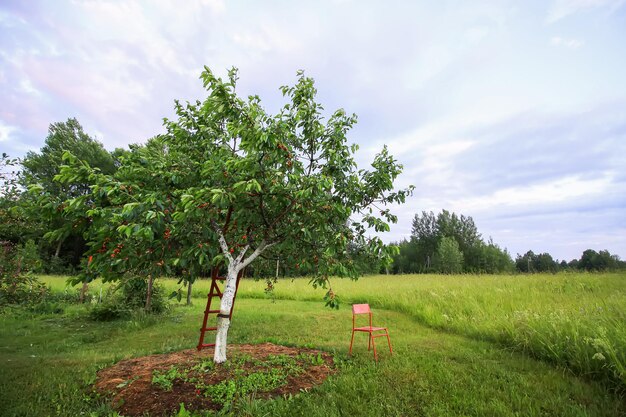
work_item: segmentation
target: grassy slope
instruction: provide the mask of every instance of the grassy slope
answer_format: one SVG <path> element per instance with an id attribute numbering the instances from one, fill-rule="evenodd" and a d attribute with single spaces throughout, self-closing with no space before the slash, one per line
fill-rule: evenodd
<path id="1" fill-rule="evenodd" d="M 505 338 L 510 329 L 532 329 L 543 317 L 576 318 L 578 329 L 604 328 L 610 342 L 615 346 L 624 334 L 623 324 L 615 322 L 624 310 L 624 276 L 567 276 L 528 277 L 446 277 L 424 276 L 381 278 L 367 277 L 358 282 L 336 281 L 335 288 L 346 302 L 338 312 L 322 309 L 321 292 L 307 288 L 305 279 L 278 283 L 276 297 L 299 299 L 294 301 L 273 301 L 264 299 L 262 283 L 244 282 L 229 340 L 234 343 L 270 341 L 295 345 L 312 345 L 336 352 L 343 358 L 348 348 L 351 322 L 348 304 L 352 301 L 367 301 L 376 307 L 376 319 L 390 327 L 396 355 L 389 359 L 383 351 L 381 365 L 374 365 L 361 339 L 354 360 L 344 362 L 340 373 L 311 394 L 267 402 L 244 402 L 239 405 L 242 415 L 421 415 L 436 416 L 477 415 L 511 416 L 515 415 L 612 416 L 626 415 L 624 400 L 601 385 L 580 377 L 490 341 Z M 168 317 L 139 319 L 114 323 L 95 323 L 85 320 L 83 307 L 71 306 L 63 316 L 0 315 L 0 411 L 7 416 L 77 415 L 83 412 L 107 416 L 107 408 L 83 395 L 85 386 L 94 379 L 96 369 L 123 358 L 193 347 L 196 342 L 206 289 L 206 282 L 197 284 L 193 308 L 177 307 Z M 557 321 L 553 318 L 524 335 L 551 334 L 550 329 Z M 45 278 L 59 291 L 65 286 L 60 278 Z M 598 307 L 603 307 L 604 314 L 592 313 Z M 97 282 L 91 290 L 97 293 Z"/>

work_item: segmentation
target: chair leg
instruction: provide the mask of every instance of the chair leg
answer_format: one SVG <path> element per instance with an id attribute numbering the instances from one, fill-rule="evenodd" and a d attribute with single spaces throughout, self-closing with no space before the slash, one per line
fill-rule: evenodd
<path id="1" fill-rule="evenodd" d="M 390 338 L 387 330 L 386 334 L 386 338 L 387 336 L 388 343 L 390 354 L 393 354 L 392 347 L 390 340 Z"/>
<path id="2" fill-rule="evenodd" d="M 370 338 L 368 340 L 368 351 L 372 350 L 371 349 L 372 334 L 370 333 L 369 332 Z"/>
<path id="3" fill-rule="evenodd" d="M 352 334 L 350 346 L 349 353 L 350 356 L 352 353 L 352 349 L 353 345 L 354 335 L 355 333 L 353 329 Z"/>
<path id="4" fill-rule="evenodd" d="M 375 360 L 377 363 L 377 352 L 376 350 L 374 337 L 372 333 L 370 333 L 370 340 L 373 347 L 373 351 Z"/>

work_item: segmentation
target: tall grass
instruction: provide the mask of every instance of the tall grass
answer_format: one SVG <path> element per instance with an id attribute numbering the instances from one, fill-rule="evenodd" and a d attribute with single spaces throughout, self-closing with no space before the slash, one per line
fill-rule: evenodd
<path id="1" fill-rule="evenodd" d="M 466 275 L 440 275 L 368 276 L 356 281 L 335 279 L 332 287 L 345 303 L 367 302 L 375 308 L 389 309 L 407 314 L 419 322 L 430 327 L 478 339 L 493 341 L 538 358 L 558 364 L 576 373 L 607 382 L 618 391 L 626 390 L 626 274 L 562 274 L 553 275 L 478 276 Z M 307 279 L 284 279 L 276 284 L 272 297 L 302 301 L 321 301 L 324 291 L 310 287 Z M 247 280 L 240 285 L 239 298 L 266 298 L 265 283 Z M 211 282 L 202 279 L 194 285 L 193 297 L 205 297 Z M 47 277 L 43 279 L 57 290 L 63 290 L 62 279 Z M 176 280 L 162 279 L 161 283 L 169 291 L 176 289 Z M 104 286 L 96 281 L 92 286 L 92 295 Z"/>
<path id="2" fill-rule="evenodd" d="M 626 274 L 581 274 L 495 276 L 441 275 L 370 276 L 355 282 L 335 280 L 332 288 L 348 303 L 367 302 L 376 307 L 390 309 L 408 314 L 421 323 L 431 327 L 481 339 L 491 340 L 566 367 L 574 372 L 607 382 L 619 390 L 626 390 Z M 275 297 L 305 300 L 320 299 L 321 293 L 308 287 L 306 280 L 286 280 L 276 286 Z M 242 286 L 241 296 L 261 297 L 263 283 Z"/>

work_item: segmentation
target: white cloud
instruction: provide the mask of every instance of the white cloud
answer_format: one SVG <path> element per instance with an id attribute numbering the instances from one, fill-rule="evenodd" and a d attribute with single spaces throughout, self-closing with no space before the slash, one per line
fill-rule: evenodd
<path id="1" fill-rule="evenodd" d="M 20 89 L 24 92 L 30 95 L 37 96 L 35 97 L 39 97 L 43 94 L 35 87 L 34 87 L 30 79 L 26 78 L 20 82 Z"/>
<path id="2" fill-rule="evenodd" d="M 555 0 L 547 13 L 547 23 L 553 23 L 563 18 L 577 13 L 581 11 L 600 8 L 606 8 L 611 13 L 619 8 L 623 4 L 625 0 Z"/>
<path id="3" fill-rule="evenodd" d="M 471 43 L 478 43 L 489 34 L 489 28 L 485 26 L 478 26 L 468 29 L 465 33 L 465 38 Z"/>
<path id="4" fill-rule="evenodd" d="M 283 32 L 280 28 L 274 25 L 263 24 L 258 30 L 252 30 L 233 34 L 232 38 L 235 44 L 248 50 L 248 53 L 268 52 L 277 50 L 288 53 L 296 50 L 302 46 L 296 39 L 296 38 L 288 33 Z"/>
<path id="5" fill-rule="evenodd" d="M 16 127 L 5 124 L 4 122 L 0 120 L 0 142 L 7 142 L 11 140 L 12 140 L 12 134 L 18 130 Z"/>
<path id="6" fill-rule="evenodd" d="M 589 198 L 606 193 L 612 185 L 614 176 L 611 172 L 597 179 L 584 179 L 577 176 L 569 176 L 536 184 L 516 187 L 509 187 L 496 190 L 491 195 L 479 195 L 451 202 L 455 208 L 461 211 L 476 212 L 507 210 L 534 207 L 544 207 L 559 203 L 575 200 L 582 197 Z"/>
<path id="7" fill-rule="evenodd" d="M 556 46 L 562 46 L 571 49 L 576 49 L 584 45 L 584 41 L 583 41 L 576 39 L 568 39 L 557 36 L 551 38 L 550 43 L 551 45 Z"/>

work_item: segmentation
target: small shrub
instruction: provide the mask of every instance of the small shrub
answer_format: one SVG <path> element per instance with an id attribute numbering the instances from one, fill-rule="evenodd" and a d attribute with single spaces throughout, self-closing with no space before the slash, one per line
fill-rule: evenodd
<path id="1" fill-rule="evenodd" d="M 132 277 L 124 281 L 116 288 L 110 290 L 104 302 L 96 304 L 90 310 L 89 315 L 92 320 L 99 321 L 109 321 L 129 318 L 134 311 L 144 311 L 148 285 L 145 279 L 137 277 Z M 159 285 L 154 284 L 152 290 L 151 307 L 149 313 L 158 314 L 165 312 L 168 307 L 167 300 L 163 290 Z"/>
<path id="2" fill-rule="evenodd" d="M 120 300 L 125 307 L 131 310 L 144 309 L 148 286 L 147 280 L 140 277 L 132 277 L 122 282 L 119 288 L 121 295 L 121 300 Z M 161 286 L 154 282 L 152 289 L 151 306 L 150 312 L 159 314 L 165 312 L 168 306 L 167 302 L 167 298 Z"/>
<path id="3" fill-rule="evenodd" d="M 171 368 L 163 372 L 157 370 L 153 371 L 152 384 L 157 386 L 164 390 L 168 391 L 172 390 L 174 380 L 184 378 L 185 374 L 180 372 L 174 365 Z"/>
<path id="4" fill-rule="evenodd" d="M 29 239 L 27 242 L 17 247 L 16 255 L 19 260 L 21 264 L 21 268 L 23 271 L 40 272 L 41 270 L 42 262 L 39 255 L 39 251 L 37 246 L 33 240 Z"/>
<path id="5" fill-rule="evenodd" d="M 61 257 L 52 256 L 43 263 L 41 269 L 43 273 L 55 275 L 73 275 L 77 272 L 75 268 L 67 258 Z"/>
<path id="6" fill-rule="evenodd" d="M 96 304 L 90 309 L 89 314 L 90 319 L 97 321 L 111 321 L 120 319 L 129 318 L 132 312 L 122 304 L 121 304 L 117 298 L 110 299 L 103 303 Z"/>
<path id="7" fill-rule="evenodd" d="M 16 246 L 8 242 L 0 242 L 0 306 L 22 304 L 35 304 L 44 300 L 49 293 L 49 289 L 29 272 L 36 267 L 38 257 L 36 257 L 31 253 L 34 244 L 30 240 L 25 246 Z"/>
<path id="8" fill-rule="evenodd" d="M 30 306 L 30 311 L 37 314 L 60 314 L 64 313 L 64 308 L 62 304 L 56 302 L 52 302 L 48 300 L 43 301 L 38 303 Z"/>
<path id="9" fill-rule="evenodd" d="M 49 289 L 35 277 L 27 273 L 28 274 L 9 274 L 3 277 L 0 281 L 0 306 L 11 304 L 35 304 L 44 300 L 49 293 Z"/>

